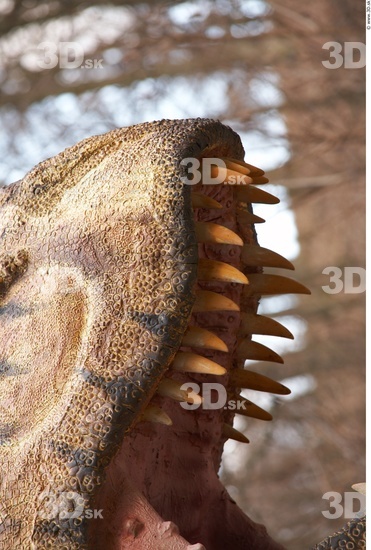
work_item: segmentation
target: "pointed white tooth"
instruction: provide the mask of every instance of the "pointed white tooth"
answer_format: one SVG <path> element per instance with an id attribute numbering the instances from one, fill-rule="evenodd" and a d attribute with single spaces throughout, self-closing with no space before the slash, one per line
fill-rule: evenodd
<path id="1" fill-rule="evenodd" d="M 191 389 L 185 391 L 187 391 L 187 403 L 193 404 L 197 404 L 199 405 L 203 403 L 203 398 L 193 390 Z"/>
<path id="2" fill-rule="evenodd" d="M 237 356 L 239 359 L 269 361 L 283 363 L 283 359 L 276 353 L 272 350 L 266 346 L 260 343 L 246 339 L 238 345 L 237 352 Z"/>
<path id="3" fill-rule="evenodd" d="M 192 192 L 191 195 L 192 207 L 194 208 L 217 209 L 222 209 L 223 207 L 219 202 L 208 196 L 200 193 Z"/>
<path id="4" fill-rule="evenodd" d="M 173 363 L 172 368 L 177 371 L 182 372 L 192 372 L 202 374 L 207 374 L 222 375 L 227 372 L 225 368 L 214 362 L 200 355 L 188 352 L 178 352 L 175 357 Z"/>
<path id="5" fill-rule="evenodd" d="M 252 177 L 254 186 L 255 185 L 262 185 L 268 183 L 269 183 L 269 179 L 267 177 L 263 176 L 255 176 L 253 175 Z"/>
<path id="6" fill-rule="evenodd" d="M 357 483 L 352 485 L 351 487 L 356 491 L 364 495 L 366 495 L 366 483 L 364 482 L 360 483 Z"/>
<path id="7" fill-rule="evenodd" d="M 235 233 L 231 230 L 221 225 L 209 222 L 195 222 L 195 228 L 197 241 L 201 243 L 213 243 L 226 244 L 237 245 L 241 246 L 244 244 L 242 239 Z"/>
<path id="8" fill-rule="evenodd" d="M 275 204 L 278 204 L 280 201 L 277 197 L 267 192 L 252 185 L 247 185 L 243 186 L 241 185 L 235 187 L 234 192 L 237 200 L 247 203 Z"/>
<path id="9" fill-rule="evenodd" d="M 158 394 L 164 397 L 168 397 L 178 401 L 182 401 L 182 402 L 187 400 L 187 392 L 181 389 L 181 384 L 169 378 L 163 378 L 159 384 L 157 391 Z"/>
<path id="10" fill-rule="evenodd" d="M 261 169 L 260 169 L 255 166 L 240 160 L 228 157 L 222 157 L 221 160 L 223 160 L 226 164 L 228 168 L 230 166 L 226 163 L 231 162 L 243 169 L 247 169 L 251 175 L 256 176 L 262 176 L 266 173 Z M 236 169 L 237 171 L 237 168 L 233 168 Z"/>
<path id="11" fill-rule="evenodd" d="M 264 219 L 255 215 L 247 210 L 246 208 L 242 208 L 237 205 L 237 218 L 239 223 L 245 225 L 249 225 L 259 223 L 265 223 Z"/>
<path id="12" fill-rule="evenodd" d="M 222 295 L 215 292 L 203 290 L 196 290 L 196 299 L 193 308 L 194 313 L 198 312 L 213 311 L 240 311 L 239 306 L 234 302 L 228 298 Z"/>
<path id="13" fill-rule="evenodd" d="M 292 392 L 286 387 L 278 382 L 258 373 L 244 369 L 234 369 L 230 372 L 229 379 L 229 384 L 236 387 L 249 389 L 257 391 L 272 393 L 280 395 L 287 395 Z"/>
<path id="14" fill-rule="evenodd" d="M 227 168 L 238 172 L 244 175 L 250 175 L 251 170 L 249 168 L 243 161 L 238 161 L 238 160 L 227 157 L 222 157 L 221 159 L 225 164 Z"/>
<path id="15" fill-rule="evenodd" d="M 236 412 L 241 415 L 252 418 L 268 421 L 272 420 L 272 415 L 268 412 L 253 403 L 249 400 L 240 395 L 237 399 L 237 403 L 239 403 L 239 407 Z"/>
<path id="16" fill-rule="evenodd" d="M 246 276 L 240 271 L 236 268 L 226 263 L 218 261 L 200 258 L 198 264 L 198 277 L 200 280 L 209 281 L 218 280 L 216 281 L 232 282 L 244 284 L 248 284 L 248 280 Z"/>
<path id="17" fill-rule="evenodd" d="M 223 430 L 222 432 L 224 437 L 235 440 L 236 441 L 245 443 L 249 443 L 249 441 L 247 437 L 242 433 L 237 430 L 228 424 L 224 423 L 223 426 Z"/>
<path id="18" fill-rule="evenodd" d="M 252 244 L 245 244 L 242 249 L 241 259 L 243 263 L 247 266 L 255 267 L 257 266 L 268 267 L 276 267 L 280 268 L 293 270 L 295 269 L 292 263 L 288 260 L 279 254 L 261 246 Z"/>
<path id="19" fill-rule="evenodd" d="M 158 394 L 164 397 L 168 397 L 177 401 L 183 402 L 202 404 L 202 398 L 192 390 L 191 392 L 181 389 L 184 383 L 181 384 L 167 377 L 162 379 L 157 389 Z"/>
<path id="20" fill-rule="evenodd" d="M 141 415 L 141 421 L 147 421 L 155 423 L 160 423 L 168 426 L 172 425 L 172 421 L 168 415 L 158 407 L 154 405 L 149 404 L 146 408 Z"/>
<path id="21" fill-rule="evenodd" d="M 182 346 L 205 348 L 227 352 L 229 351 L 225 343 L 217 336 L 212 332 L 200 327 L 190 326 L 186 331 L 182 340 Z"/>
<path id="22" fill-rule="evenodd" d="M 252 183 L 257 185 L 261 185 L 269 182 L 268 178 L 264 176 L 264 171 L 256 167 L 246 163 L 242 161 L 238 161 L 234 159 L 222 158 L 227 168 L 235 171 L 239 172 L 244 175 L 249 175 L 250 178 L 252 178 Z"/>
<path id="23" fill-rule="evenodd" d="M 210 172 L 211 178 L 217 178 L 217 181 L 225 184 L 238 185 L 236 184 L 245 185 L 252 183 L 252 178 L 246 175 L 241 174 L 241 172 L 227 168 L 228 167 L 222 167 L 215 165 L 211 165 Z M 211 180 L 203 179 L 202 182 L 204 184 L 218 184 Z"/>
<path id="24" fill-rule="evenodd" d="M 241 315 L 241 335 L 254 334 L 259 334 L 275 336 L 293 339 L 294 337 L 290 331 L 276 320 L 260 315 L 255 314 L 251 312 L 243 312 Z"/>
<path id="25" fill-rule="evenodd" d="M 306 287 L 300 283 L 290 278 L 278 275 L 266 274 L 259 274 L 255 273 L 249 275 L 250 285 L 245 290 L 245 296 L 256 295 L 271 295 L 292 293 L 299 294 L 311 294 L 311 291 Z"/>

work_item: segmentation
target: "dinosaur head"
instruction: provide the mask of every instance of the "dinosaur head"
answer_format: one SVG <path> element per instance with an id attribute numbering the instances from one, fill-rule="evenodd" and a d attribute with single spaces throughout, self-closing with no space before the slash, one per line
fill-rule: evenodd
<path id="1" fill-rule="evenodd" d="M 173 548 L 181 548 L 184 540 L 160 518 L 176 522 L 189 541 L 214 541 L 212 548 L 222 548 L 219 518 L 212 529 L 200 526 L 200 518 L 184 511 L 208 503 L 219 508 L 216 518 L 226 512 L 234 529 L 244 529 L 244 541 L 261 541 L 261 548 L 278 548 L 260 527 L 247 520 L 226 494 L 216 475 L 226 437 L 248 441 L 231 427 L 235 411 L 222 407 L 216 410 L 204 409 L 197 389 L 205 382 L 222 384 L 229 399 L 237 399 L 239 387 L 288 394 L 287 388 L 243 367 L 246 358 L 282 362 L 276 353 L 250 339 L 253 333 L 292 337 L 280 324 L 255 314 L 260 295 L 308 291 L 290 278 L 262 274 L 263 265 L 293 269 L 289 261 L 257 245 L 254 224 L 264 221 L 252 213 L 252 202 L 278 203 L 276 198 L 253 185 L 267 182 L 263 171 L 243 162 L 244 152 L 238 135 L 216 121 L 197 119 L 148 123 L 89 138 L 35 167 L 21 181 L 0 190 L 0 458 L 1 473 L 0 538 L 8 547 L 63 548 L 115 548 L 125 540 L 124 548 L 159 548 L 157 534 L 167 532 Z M 269 414 L 242 397 L 241 414 L 269 421 Z M 101 508 L 104 515 L 90 522 L 86 510 Z"/>

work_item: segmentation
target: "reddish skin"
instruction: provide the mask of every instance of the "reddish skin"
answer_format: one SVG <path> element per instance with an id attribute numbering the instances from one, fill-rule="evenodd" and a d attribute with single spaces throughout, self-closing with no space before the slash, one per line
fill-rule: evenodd
<path id="1" fill-rule="evenodd" d="M 201 191 L 222 203 L 223 209 L 191 210 L 191 186 L 184 184 L 185 169 L 180 160 L 191 157 L 244 158 L 244 152 L 238 135 L 219 123 L 202 119 L 148 123 L 90 138 L 33 168 L 21 181 L 0 190 L 0 326 L 2 365 L 0 425 L 0 546 L 5 549 L 21 548 L 177 550 L 282 549 L 268 537 L 264 527 L 251 522 L 231 500 L 217 478 L 224 441 L 222 425 L 232 425 L 233 410 L 183 410 L 178 403 L 156 396 L 157 386 L 165 375 L 181 381 L 223 382 L 231 400 L 240 392 L 229 383 L 229 370 L 243 367 L 244 357 L 237 360 L 236 348 L 246 333 L 238 312 L 191 313 L 198 287 L 223 293 L 240 305 L 241 312 L 256 312 L 258 300 L 252 280 L 250 287 L 234 283 L 203 283 L 197 280 L 198 258 L 228 262 L 247 275 L 261 271 L 252 267 L 251 248 L 221 245 L 197 245 L 193 220 L 218 222 L 240 234 L 246 244 L 257 244 L 247 197 L 228 185 L 206 186 Z M 180 375 L 171 368 L 189 323 L 210 329 L 228 344 L 228 353 L 203 350 L 202 354 L 222 364 L 227 372 L 223 377 Z M 152 399 L 173 418 L 173 428 L 139 422 L 143 411 Z M 66 510 L 48 508 L 48 498 L 77 496 L 86 514 L 65 514 Z M 103 511 L 103 519 L 89 520 L 91 508 Z M 250 183 L 261 183 L 259 171 L 252 169 Z M 345 540 L 343 532 L 329 541 Z"/>
<path id="2" fill-rule="evenodd" d="M 190 544 L 195 545 L 194 549 L 224 550 L 228 549 L 279 550 L 284 548 L 270 538 L 264 526 L 256 523 L 246 516 L 228 494 L 217 476 L 224 442 L 222 431 L 223 422 L 232 420 L 234 414 L 219 410 L 203 411 L 199 409 L 194 411 L 184 410 L 178 403 L 156 396 L 156 400 L 173 420 L 173 427 L 143 423 L 139 423 L 125 439 L 119 452 L 108 468 L 106 481 L 98 495 L 96 507 L 105 509 L 105 519 L 95 521 L 90 534 L 96 550 L 125 548 L 131 550 L 190 549 Z M 236 347 L 240 313 L 230 312 L 194 314 L 194 324 L 210 329 L 224 340 L 231 351 Z M 255 242 L 255 236 L 251 226 L 237 226 L 235 207 L 218 211 L 196 210 L 196 219 L 220 223 L 239 233 L 246 242 Z M 225 245 L 199 245 L 199 256 L 224 261 L 238 265 L 238 248 Z M 236 302 L 241 303 L 242 295 L 241 285 L 220 283 L 204 284 L 199 287 L 224 293 Z M 221 377 L 206 375 L 185 375 L 177 373 L 171 377 L 180 381 L 217 382 L 228 384 L 228 376 Z M 204 351 L 200 352 L 228 369 L 236 365 L 231 353 Z M 202 190 L 225 204 L 232 193 L 231 188 L 214 187 Z M 162 520 L 174 522 L 182 536 L 177 535 L 177 529 L 163 532 L 167 525 L 161 524 Z M 245 309 L 257 310 L 257 299 L 245 300 Z"/>

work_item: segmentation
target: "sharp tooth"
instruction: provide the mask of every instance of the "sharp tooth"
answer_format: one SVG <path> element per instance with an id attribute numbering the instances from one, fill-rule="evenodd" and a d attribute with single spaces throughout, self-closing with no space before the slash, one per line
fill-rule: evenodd
<path id="1" fill-rule="evenodd" d="M 195 225 L 196 235 L 198 242 L 203 243 L 215 243 L 236 245 L 243 246 L 243 240 L 235 233 L 231 230 L 221 225 L 209 222 L 196 222 Z"/>
<path id="2" fill-rule="evenodd" d="M 251 171 L 246 165 L 242 164 L 242 161 L 239 161 L 235 159 L 223 157 L 221 159 L 225 164 L 227 168 L 238 172 L 244 175 L 249 175 Z"/>
<path id="3" fill-rule="evenodd" d="M 188 352 L 178 352 L 175 357 L 173 363 L 173 369 L 180 372 L 191 372 L 203 374 L 207 374 L 222 375 L 227 372 L 225 368 L 214 362 L 200 355 Z"/>
<path id="4" fill-rule="evenodd" d="M 258 274 L 254 273 L 249 275 L 250 284 L 247 288 L 245 296 L 258 295 L 270 295 L 291 293 L 302 294 L 311 294 L 311 291 L 306 287 L 300 283 L 292 279 L 280 275 L 262 274 Z"/>
<path id="5" fill-rule="evenodd" d="M 229 381 L 230 384 L 236 387 L 249 389 L 257 391 L 273 393 L 273 394 L 286 395 L 290 394 L 291 392 L 287 387 L 265 376 L 255 372 L 243 369 L 235 369 L 230 372 Z"/>
<path id="6" fill-rule="evenodd" d="M 236 268 L 226 263 L 218 261 L 206 259 L 199 259 L 198 266 L 198 279 L 206 281 L 215 281 L 213 280 L 228 282 L 232 282 L 246 284 L 249 282 L 246 276 Z"/>
<path id="7" fill-rule="evenodd" d="M 243 246 L 241 258 L 242 262 L 247 266 L 254 266 L 275 267 L 294 270 L 295 269 L 292 263 L 285 258 L 279 254 L 261 246 L 256 245 L 247 244 Z"/>
<path id="8" fill-rule="evenodd" d="M 180 401 L 187 401 L 187 391 L 180 389 L 180 384 L 168 378 L 161 379 L 161 381 L 157 389 L 158 394 L 164 397 L 169 397 L 175 400 Z"/>
<path id="9" fill-rule="evenodd" d="M 141 415 L 140 420 L 145 421 L 164 424 L 169 426 L 172 425 L 172 421 L 170 417 L 162 410 L 158 407 L 154 405 L 148 405 Z"/>
<path id="10" fill-rule="evenodd" d="M 224 437 L 228 439 L 232 439 L 236 441 L 245 443 L 249 443 L 249 441 L 247 437 L 242 433 L 237 430 L 228 424 L 224 423 L 222 432 Z"/>
<path id="11" fill-rule="evenodd" d="M 237 185 L 247 185 L 252 183 L 252 177 L 245 175 L 241 174 L 241 172 L 234 170 L 228 169 L 227 167 L 226 172 L 226 176 L 224 179 L 224 184 Z"/>
<path id="12" fill-rule="evenodd" d="M 235 187 L 235 193 L 237 200 L 247 203 L 277 204 L 281 200 L 271 194 L 256 187 L 249 185 L 245 186 L 241 185 Z"/>
<path id="13" fill-rule="evenodd" d="M 191 195 L 192 207 L 194 208 L 217 209 L 222 209 L 223 207 L 220 203 L 208 196 L 200 193 L 192 192 Z"/>
<path id="14" fill-rule="evenodd" d="M 239 208 L 237 205 L 237 214 L 238 222 L 242 224 L 243 225 L 259 223 L 264 223 L 265 221 L 264 219 L 257 216 L 253 214 L 244 208 L 245 209 Z"/>
<path id="15" fill-rule="evenodd" d="M 257 167 L 243 161 L 237 159 L 231 158 L 222 157 L 221 160 L 223 160 L 226 164 L 227 166 L 227 162 L 231 162 L 249 170 L 253 175 L 262 176 L 266 173 L 265 172 Z"/>
<path id="16" fill-rule="evenodd" d="M 260 334 L 283 337 L 293 339 L 294 337 L 290 331 L 276 320 L 260 315 L 255 314 L 251 312 L 245 312 L 241 314 L 241 327 L 242 335 L 253 334 Z"/>
<path id="17" fill-rule="evenodd" d="M 198 405 L 203 403 L 203 398 L 193 390 L 187 390 L 187 402 L 191 404 L 198 404 Z"/>
<path id="18" fill-rule="evenodd" d="M 240 359 L 261 360 L 282 363 L 284 362 L 282 358 L 276 353 L 272 350 L 266 346 L 257 342 L 246 339 L 239 344 L 237 351 L 237 357 Z"/>
<path id="19" fill-rule="evenodd" d="M 201 290 L 196 290 L 196 299 L 193 308 L 194 313 L 200 312 L 215 311 L 239 311 L 240 309 L 238 305 L 230 299 L 224 296 L 217 293 L 211 291 Z"/>
<path id="20" fill-rule="evenodd" d="M 173 380 L 169 378 L 165 378 L 161 380 L 161 381 L 157 389 L 158 394 L 164 397 L 168 397 L 177 401 L 182 402 L 196 403 L 198 404 L 202 403 L 202 399 L 199 395 L 194 392 L 189 392 L 181 389 L 182 384 Z"/>
<path id="21" fill-rule="evenodd" d="M 186 331 L 181 344 L 182 346 L 186 346 L 204 348 L 226 352 L 228 352 L 228 349 L 225 343 L 218 337 L 213 333 L 203 328 L 198 327 L 190 326 Z"/>
<path id="22" fill-rule="evenodd" d="M 252 178 L 246 175 L 240 174 L 242 173 L 231 169 L 222 167 L 215 165 L 211 165 L 210 172 L 212 178 L 218 178 L 218 181 L 221 183 L 233 185 L 246 185 L 252 183 Z M 208 180 L 200 182 L 204 184 L 208 184 Z"/>
<path id="23" fill-rule="evenodd" d="M 269 180 L 267 177 L 263 176 L 257 176 L 253 175 L 252 177 L 254 186 L 255 185 L 260 185 L 265 184 L 269 182 Z"/>
<path id="24" fill-rule="evenodd" d="M 361 482 L 363 483 L 357 483 L 352 485 L 351 487 L 356 491 L 364 495 L 366 495 L 366 482 Z"/>
<path id="25" fill-rule="evenodd" d="M 237 400 L 240 405 L 236 412 L 244 416 L 258 419 L 266 421 L 270 421 L 273 418 L 271 414 L 240 395 Z"/>

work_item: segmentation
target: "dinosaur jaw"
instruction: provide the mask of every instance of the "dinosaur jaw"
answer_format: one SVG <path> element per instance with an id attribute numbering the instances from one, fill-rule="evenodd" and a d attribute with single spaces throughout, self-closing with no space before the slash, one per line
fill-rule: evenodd
<path id="1" fill-rule="evenodd" d="M 248 520 L 230 499 L 216 477 L 225 438 L 247 439 L 231 428 L 234 412 L 223 408 L 187 410 L 179 402 L 193 397 L 179 387 L 186 383 L 222 383 L 229 399 L 237 399 L 240 387 L 285 394 L 288 389 L 242 367 L 246 358 L 283 362 L 273 351 L 250 341 L 252 333 L 290 336 L 284 327 L 255 314 L 260 294 L 308 291 L 290 279 L 262 274 L 262 266 L 292 267 L 287 260 L 258 247 L 253 224 L 261 221 L 252 214 L 251 203 L 278 201 L 253 185 L 266 182 L 262 171 L 243 163 L 244 152 L 238 135 L 218 122 L 198 119 L 149 123 L 90 138 L 35 167 L 23 180 L 0 192 L 0 359 L 5 366 L 14 355 L 20 370 L 14 380 L 0 372 L 0 396 L 9 397 L 11 384 L 22 386 L 22 372 L 29 372 L 26 400 L 18 399 L 13 409 L 20 412 L 8 437 L 2 421 L 8 421 L 6 409 L 0 409 L 0 427 L 4 431 L 0 448 L 1 517 L 0 542 L 4 547 L 69 548 L 158 548 L 158 532 L 162 532 L 161 548 L 168 534 L 185 544 L 166 522 L 173 521 L 187 540 L 202 543 L 214 550 L 229 547 L 276 548 L 262 529 Z M 221 181 L 215 185 L 189 185 L 183 181 L 187 173 L 182 161 L 188 158 L 204 159 L 223 158 L 226 168 L 211 167 Z M 71 493 L 81 503 L 83 515 L 49 507 L 47 498 L 57 498 L 61 507 Z M 19 311 L 27 312 L 21 323 L 28 327 L 13 349 L 12 335 Z M 64 350 L 58 363 L 49 360 L 55 333 Z M 247 401 L 245 415 L 268 420 L 270 415 Z M 49 288 L 43 315 L 39 316 L 39 295 Z M 86 510 L 103 509 L 103 519 L 90 519 Z M 48 382 L 45 406 L 39 372 Z M 48 348 L 42 355 L 39 337 L 45 333 Z M 242 185 L 231 185 L 230 175 L 244 180 Z M 172 426 L 149 423 L 145 420 L 159 421 Z M 24 308 L 29 297 L 34 307 Z"/>
<path id="2" fill-rule="evenodd" d="M 273 252 L 257 247 L 253 223 L 263 221 L 252 214 L 248 193 L 254 193 L 254 183 L 265 183 L 262 171 L 240 162 L 224 159 L 227 165 L 240 169 L 240 177 L 249 174 L 244 180 L 245 189 L 224 183 L 217 185 L 199 185 L 190 187 L 198 247 L 198 276 L 194 284 L 195 300 L 191 316 L 175 358 L 159 383 L 157 391 L 139 422 L 125 439 L 119 451 L 108 468 L 105 482 L 99 492 L 95 506 L 107 510 L 107 518 L 93 523 L 90 535 L 97 549 L 123 544 L 125 548 L 155 550 L 159 548 L 190 548 L 189 543 L 200 549 L 199 543 L 214 550 L 251 548 L 265 550 L 282 548 L 271 539 L 262 525 L 256 524 L 243 513 L 229 496 L 217 476 L 225 440 L 230 437 L 239 441 L 248 442 L 246 437 L 232 428 L 234 411 L 225 406 L 212 410 L 205 408 L 198 392 L 203 383 L 221 384 L 226 390 L 228 401 L 244 400 L 245 408 L 239 409 L 243 415 L 263 420 L 271 420 L 270 414 L 239 396 L 240 387 L 246 387 L 285 395 L 290 391 L 277 382 L 243 369 L 245 358 L 254 358 L 282 362 L 281 358 L 267 348 L 251 345 L 252 332 L 292 337 L 288 330 L 272 320 L 256 315 L 260 291 L 253 288 L 262 282 L 262 266 L 267 265 L 292 269 L 291 263 Z M 291 291 L 308 292 L 288 279 L 282 284 L 293 285 Z M 256 200 L 273 202 L 275 198 L 262 192 Z M 265 293 L 277 293 L 279 289 L 267 287 Z M 185 392 L 188 382 L 195 391 Z M 255 273 L 255 283 L 248 282 Z M 188 408 L 186 402 L 195 404 Z"/>

